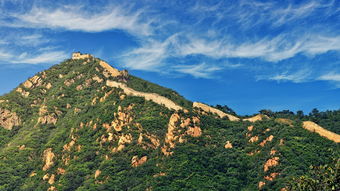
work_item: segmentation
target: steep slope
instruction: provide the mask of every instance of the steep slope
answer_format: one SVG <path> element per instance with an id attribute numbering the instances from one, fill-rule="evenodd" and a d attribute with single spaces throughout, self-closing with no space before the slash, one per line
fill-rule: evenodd
<path id="1" fill-rule="evenodd" d="M 259 120 L 239 120 L 239 117 L 230 115 L 209 106 L 190 102 L 174 91 L 129 75 L 127 71 L 119 71 L 103 61 L 90 55 L 75 53 L 73 57 L 34 76 L 9 93 L 0 98 L 0 127 L 0 155 L 0 190 L 241 190 L 278 190 L 284 188 L 291 177 L 303 175 L 310 165 L 317 165 L 329 162 L 331 158 L 339 156 L 339 149 L 337 144 L 302 128 L 301 121 L 293 121 L 288 124 L 278 120 L 264 117 Z"/>

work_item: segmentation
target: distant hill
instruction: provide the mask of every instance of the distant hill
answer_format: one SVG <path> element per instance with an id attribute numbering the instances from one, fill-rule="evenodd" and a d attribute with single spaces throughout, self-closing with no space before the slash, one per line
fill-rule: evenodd
<path id="1" fill-rule="evenodd" d="M 234 112 L 229 112 L 202 103 L 189 101 L 176 92 L 131 75 L 126 70 L 120 71 L 112 67 L 104 61 L 89 54 L 74 53 L 72 58 L 35 75 L 7 94 L 0 97 L 0 191 L 25 190 L 141 190 L 145 191 L 158 190 L 210 190 L 288 190 L 292 178 L 308 175 L 310 166 L 329 164 L 336 158 L 340 158 L 339 141 L 339 126 L 340 116 L 338 111 L 331 112 L 332 116 L 300 116 L 293 114 L 279 114 L 267 115 L 263 113 L 250 117 L 237 116 Z"/>

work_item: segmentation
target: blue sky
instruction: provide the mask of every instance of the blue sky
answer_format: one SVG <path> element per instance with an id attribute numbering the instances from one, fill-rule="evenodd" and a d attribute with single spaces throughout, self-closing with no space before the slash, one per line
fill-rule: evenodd
<path id="1" fill-rule="evenodd" d="M 69 58 L 73 51 L 90 53 L 107 61 L 113 66 L 122 69 L 128 69 L 130 73 L 148 80 L 173 89 L 192 101 L 198 101 L 213 105 L 217 104 L 228 105 L 240 114 L 252 114 L 262 109 L 280 110 L 289 109 L 293 111 L 302 110 L 307 113 L 315 107 L 321 110 L 340 109 L 340 1 L 335 0 L 319 1 L 254 1 L 250 0 L 232 1 L 189 1 L 164 0 L 160 1 L 149 0 L 139 1 L 111 1 L 93 0 L 73 1 L 22 0 L 0 0 L 0 94 L 7 93 L 29 77 L 40 71 Z"/>

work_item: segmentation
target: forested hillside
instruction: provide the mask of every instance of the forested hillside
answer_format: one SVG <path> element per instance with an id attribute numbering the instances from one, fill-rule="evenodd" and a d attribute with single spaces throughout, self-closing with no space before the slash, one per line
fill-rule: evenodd
<path id="1" fill-rule="evenodd" d="M 302 127 L 302 121 L 312 121 L 329 130 L 340 133 L 340 111 L 319 112 L 306 116 L 287 112 L 275 113 L 261 112 L 261 117 L 256 116 L 250 120 L 240 116 L 227 107 L 220 106 L 216 108 L 235 117 L 234 121 L 197 107 L 174 91 L 129 75 L 127 71 L 119 71 L 113 68 L 108 68 L 100 59 L 90 56 L 83 58 L 66 60 L 34 76 L 9 93 L 0 97 L 0 190 L 8 191 L 17 190 L 137 190 L 165 190 L 210 190 L 297 190 L 302 188 L 291 183 L 303 176 L 312 176 L 314 172 L 310 170 L 311 166 L 333 164 L 340 156 L 339 144 L 320 135 L 309 131 Z M 109 86 L 108 82 L 112 81 L 120 85 L 116 87 Z M 334 190 L 340 190 L 339 185 L 333 184 Z M 174 105 L 182 109 L 171 109 L 170 105 Z M 339 164 L 333 168 L 338 170 Z"/>

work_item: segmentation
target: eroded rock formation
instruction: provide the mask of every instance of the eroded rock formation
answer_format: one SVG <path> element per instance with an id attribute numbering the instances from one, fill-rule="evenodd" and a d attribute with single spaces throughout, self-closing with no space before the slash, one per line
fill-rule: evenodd
<path id="1" fill-rule="evenodd" d="M 143 164 L 147 161 L 147 156 L 144 156 L 139 159 L 138 156 L 133 156 L 131 160 L 131 166 L 133 167 L 137 167 Z"/>
<path id="2" fill-rule="evenodd" d="M 8 130 L 11 130 L 14 126 L 18 126 L 21 125 L 21 120 L 17 115 L 15 112 L 12 112 L 6 109 L 0 108 L 0 126 Z"/>
<path id="3" fill-rule="evenodd" d="M 54 161 L 55 155 L 52 151 L 52 148 L 50 148 L 46 149 L 43 153 L 43 160 L 44 162 L 43 171 L 45 171 L 52 167 L 54 165 Z"/>

